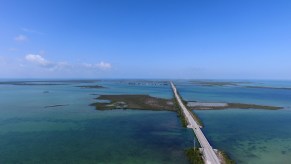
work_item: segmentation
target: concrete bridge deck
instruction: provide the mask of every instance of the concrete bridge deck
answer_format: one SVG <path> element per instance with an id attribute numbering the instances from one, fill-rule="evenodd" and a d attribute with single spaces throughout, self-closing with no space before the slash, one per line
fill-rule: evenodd
<path id="1" fill-rule="evenodd" d="M 177 98 L 178 103 L 182 110 L 186 119 L 189 124 L 188 127 L 193 129 L 194 132 L 202 148 L 202 152 L 204 161 L 206 164 L 220 164 L 220 161 L 213 149 L 204 135 L 199 126 L 194 119 L 191 114 L 183 103 L 181 99 L 173 82 L 171 82 L 171 84 L 176 100 Z"/>

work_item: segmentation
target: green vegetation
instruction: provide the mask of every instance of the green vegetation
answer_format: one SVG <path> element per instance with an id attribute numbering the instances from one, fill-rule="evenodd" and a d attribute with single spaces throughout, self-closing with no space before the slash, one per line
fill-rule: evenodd
<path id="1" fill-rule="evenodd" d="M 186 127 L 188 123 L 187 122 L 183 112 L 176 99 L 175 97 L 174 100 L 174 101 L 178 108 L 176 109 L 180 109 L 178 111 L 178 115 L 181 119 L 183 126 L 184 127 Z M 190 111 L 190 112 L 192 116 L 199 126 L 203 127 L 203 123 L 201 119 L 192 111 Z M 187 101 L 184 100 L 178 91 L 177 92 L 178 96 L 180 97 L 183 104 L 186 105 L 187 105 Z"/>
<path id="2" fill-rule="evenodd" d="M 178 90 L 177 89 L 177 93 L 181 100 L 184 105 L 187 105 L 187 101 L 183 99 Z"/>
<path id="3" fill-rule="evenodd" d="M 203 123 L 201 119 L 199 118 L 195 112 L 191 111 L 190 112 L 192 116 L 199 126 L 203 127 Z M 182 97 L 179 92 L 177 92 L 179 97 L 180 97 L 184 105 L 187 105 L 187 101 L 185 101 Z"/>
<path id="4" fill-rule="evenodd" d="M 190 112 L 192 116 L 196 122 L 200 127 L 203 127 L 204 125 L 202 121 L 197 115 L 194 111 L 190 111 Z"/>
<path id="5" fill-rule="evenodd" d="M 171 100 L 160 98 L 153 97 L 148 95 L 102 95 L 97 98 L 99 100 L 107 100 L 111 101 L 107 103 L 101 102 L 99 102 L 91 104 L 91 106 L 95 106 L 97 110 L 103 110 L 122 109 L 129 109 L 150 110 L 160 110 L 175 111 L 177 110 L 174 106 L 173 102 Z"/>
<path id="6" fill-rule="evenodd" d="M 177 109 L 177 114 L 181 121 L 183 127 L 187 127 L 188 124 L 184 115 L 184 113 L 183 113 L 181 108 L 178 103 L 176 98 L 173 99 L 173 100 L 175 108 Z"/>
<path id="7" fill-rule="evenodd" d="M 193 164 L 204 164 L 202 157 L 202 155 L 198 148 L 195 148 L 195 151 L 194 148 L 188 148 L 190 149 L 186 149 L 185 151 L 190 163 Z"/>
<path id="8" fill-rule="evenodd" d="M 223 164 L 235 164 L 236 162 L 235 161 L 230 159 L 230 158 L 225 152 L 221 151 L 219 151 L 219 154 L 223 160 Z"/>

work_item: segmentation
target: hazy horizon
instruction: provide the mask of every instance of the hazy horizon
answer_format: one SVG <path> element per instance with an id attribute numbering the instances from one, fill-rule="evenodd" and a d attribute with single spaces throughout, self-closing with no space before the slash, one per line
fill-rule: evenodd
<path id="1" fill-rule="evenodd" d="M 291 81 L 291 79 L 240 79 L 222 78 L 218 79 L 204 78 L 141 78 L 143 77 L 139 78 L 77 78 L 71 77 L 73 78 L 68 77 L 64 78 L 53 78 L 55 77 L 47 78 L 40 78 L 42 77 L 34 78 L 16 78 L 18 77 L 12 78 L 2 78 L 1 76 L 0 81 L 14 81 L 12 80 L 21 81 L 38 81 L 36 80 L 43 81 L 51 81 L 58 80 L 62 81 L 79 80 L 83 81 L 90 80 L 94 81 L 95 80 L 136 80 L 147 80 L 166 81 L 184 80 L 189 81 L 187 80 L 199 81 L 239 81 Z"/>

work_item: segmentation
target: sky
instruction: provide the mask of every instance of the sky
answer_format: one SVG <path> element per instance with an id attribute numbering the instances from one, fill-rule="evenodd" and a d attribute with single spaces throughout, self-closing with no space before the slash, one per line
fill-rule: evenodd
<path id="1" fill-rule="evenodd" d="M 0 0 L 0 78 L 120 78 L 191 79 L 291 79 L 291 0 L 285 0 L 68 0 Z"/>

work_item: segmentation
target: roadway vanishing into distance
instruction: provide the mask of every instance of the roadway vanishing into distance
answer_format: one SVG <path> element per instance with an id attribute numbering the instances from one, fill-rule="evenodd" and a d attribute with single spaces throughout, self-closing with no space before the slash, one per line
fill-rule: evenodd
<path id="1" fill-rule="evenodd" d="M 189 111 L 185 106 L 182 101 L 173 82 L 171 82 L 171 84 L 176 100 L 177 98 L 178 103 L 181 108 L 188 123 L 189 124 L 188 127 L 193 129 L 194 132 L 201 146 L 202 150 L 203 158 L 205 163 L 208 164 L 220 164 L 220 161 L 213 149 L 204 135 L 200 128 L 200 127 L 194 119 Z"/>

